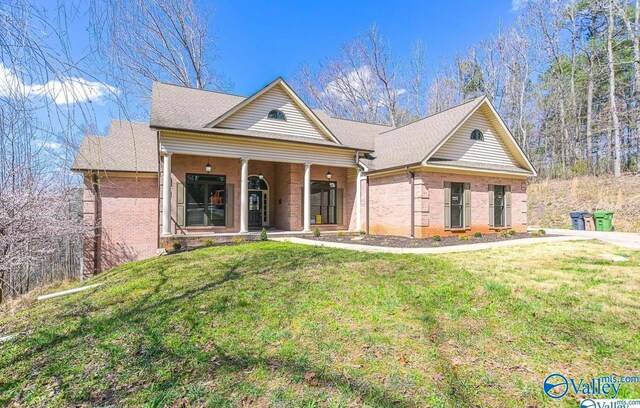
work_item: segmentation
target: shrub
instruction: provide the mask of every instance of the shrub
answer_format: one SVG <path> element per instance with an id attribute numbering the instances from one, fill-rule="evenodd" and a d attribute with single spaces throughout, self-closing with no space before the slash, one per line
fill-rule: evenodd
<path id="1" fill-rule="evenodd" d="M 175 251 L 181 250 L 182 246 L 181 244 L 176 242 L 175 244 L 174 242 L 172 246 Z"/>
<path id="2" fill-rule="evenodd" d="M 483 237 L 482 236 L 482 233 L 480 232 L 476 232 L 475 234 L 474 232 L 474 237 L 479 238 Z"/>
<path id="3" fill-rule="evenodd" d="M 504 238 L 508 237 L 508 232 L 505 230 L 501 231 L 500 230 L 499 235 L 500 237 Z"/>
<path id="4" fill-rule="evenodd" d="M 539 229 L 537 232 L 541 235 L 546 235 L 546 231 L 543 229 Z"/>
<path id="5" fill-rule="evenodd" d="M 434 235 L 432 238 L 434 241 L 439 242 L 441 241 L 441 236 L 439 235 Z"/>
<path id="6" fill-rule="evenodd" d="M 335 234 L 339 237 L 344 237 L 345 235 L 346 234 L 342 231 L 340 231 Z"/>
<path id="7" fill-rule="evenodd" d="M 313 232 L 313 236 L 316 237 L 320 237 L 321 234 L 318 228 L 316 227 Z"/>
<path id="8" fill-rule="evenodd" d="M 470 240 L 471 236 L 465 233 L 462 234 L 459 234 L 458 237 L 460 240 Z"/>
<path id="9" fill-rule="evenodd" d="M 541 231 L 534 231 L 529 234 L 533 237 L 538 237 L 542 235 L 540 232 Z"/>
<path id="10" fill-rule="evenodd" d="M 366 231 L 362 230 L 359 231 L 360 235 L 366 235 Z"/>
<path id="11" fill-rule="evenodd" d="M 512 235 L 516 235 L 516 231 L 512 229 L 508 231 L 508 234 L 514 236 Z"/>
<path id="12" fill-rule="evenodd" d="M 209 246 L 213 246 L 214 245 L 214 241 L 211 239 L 206 239 L 203 241 L 203 245 L 207 247 Z"/>
<path id="13" fill-rule="evenodd" d="M 235 244 L 240 244 L 246 242 L 245 238 L 238 236 L 234 236 L 231 240 L 232 243 Z"/>
<path id="14" fill-rule="evenodd" d="M 268 240 L 266 228 L 263 227 L 263 228 L 260 234 L 260 240 L 262 241 L 266 241 Z"/>

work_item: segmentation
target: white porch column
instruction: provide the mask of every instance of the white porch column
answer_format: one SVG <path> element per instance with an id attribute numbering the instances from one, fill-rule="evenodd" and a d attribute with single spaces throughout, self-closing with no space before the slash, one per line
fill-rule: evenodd
<path id="1" fill-rule="evenodd" d="M 163 161 L 163 186 L 162 207 L 163 211 L 162 224 L 162 231 L 161 236 L 171 236 L 171 153 L 164 152 Z"/>
<path id="2" fill-rule="evenodd" d="M 304 178 L 304 184 L 303 195 L 304 193 L 303 202 L 303 232 L 310 232 L 310 216 L 311 212 L 310 205 L 311 205 L 310 200 L 311 168 L 311 163 L 305 163 Z"/>
<path id="3" fill-rule="evenodd" d="M 247 233 L 248 231 L 248 165 L 249 159 L 241 158 L 241 186 L 240 209 L 240 233 Z"/>
<path id="4" fill-rule="evenodd" d="M 355 203 L 356 208 L 355 231 L 361 231 L 361 192 L 361 182 L 362 172 L 359 168 L 357 172 L 356 182 Z"/>

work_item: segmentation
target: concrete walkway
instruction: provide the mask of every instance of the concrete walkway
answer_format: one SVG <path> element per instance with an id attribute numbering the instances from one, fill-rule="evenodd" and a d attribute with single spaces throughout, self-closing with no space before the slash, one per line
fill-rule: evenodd
<path id="1" fill-rule="evenodd" d="M 589 231 L 585 231 L 561 229 L 549 229 L 545 228 L 546 232 L 551 235 L 559 235 L 571 237 L 576 237 L 596 239 L 615 245 L 633 249 L 640 250 L 640 234 L 635 233 L 617 232 Z M 539 230 L 539 228 L 532 227 L 528 230 L 533 231 Z"/>
<path id="2" fill-rule="evenodd" d="M 272 240 L 333 248 L 337 248 L 367 252 L 391 253 L 396 254 L 437 254 L 475 251 L 506 247 L 543 243 L 547 243 L 582 240 L 589 240 L 594 238 L 583 236 L 560 236 L 556 237 L 548 237 L 516 239 L 512 240 L 495 242 L 459 245 L 439 247 L 421 248 L 406 248 L 375 246 L 356 244 L 335 242 L 319 241 L 294 237 L 275 238 Z"/>

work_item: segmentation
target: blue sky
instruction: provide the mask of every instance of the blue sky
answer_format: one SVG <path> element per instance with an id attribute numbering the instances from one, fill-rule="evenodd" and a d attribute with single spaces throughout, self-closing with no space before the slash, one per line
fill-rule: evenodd
<path id="1" fill-rule="evenodd" d="M 373 23 L 377 23 L 381 34 L 388 39 L 395 56 L 400 59 L 407 59 L 416 40 L 421 39 L 426 46 L 428 71 L 433 74 L 438 66 L 457 52 L 462 52 L 472 44 L 495 33 L 500 25 L 509 25 L 516 15 L 512 8 L 527 0 L 470 1 L 343 1 L 329 0 L 312 2 L 306 1 L 229 0 L 210 3 L 206 0 L 196 0 L 206 7 L 213 6 L 213 13 L 209 16 L 211 32 L 216 38 L 218 59 L 213 67 L 232 83 L 231 93 L 249 95 L 279 76 L 292 80 L 303 63 L 313 66 L 325 58 L 336 54 L 341 44 L 349 41 L 368 29 Z M 69 29 L 73 51 L 80 58 L 89 44 L 86 9 L 89 0 L 65 0 L 80 5 Z M 91 105 L 98 130 L 106 131 L 111 118 L 120 116 L 117 107 L 95 96 Z M 59 0 L 39 0 L 44 9 L 54 10 Z M 25 84 L 41 91 L 53 87 L 57 84 Z M 43 111 L 42 120 L 48 120 Z M 100 93 L 99 84 L 95 92 Z"/>
<path id="2" fill-rule="evenodd" d="M 473 43 L 494 33 L 500 24 L 508 25 L 514 17 L 511 0 L 485 1 L 342 1 L 330 0 L 310 2 L 306 1 L 258 1 L 238 0 L 215 3 L 215 13 L 211 21 L 219 46 L 218 51 L 219 57 L 217 68 L 234 83 L 233 92 L 245 95 L 250 94 L 279 75 L 287 79 L 295 75 L 302 63 L 314 64 L 326 57 L 335 54 L 341 44 L 354 38 L 376 22 L 382 34 L 388 38 L 395 54 L 401 57 L 409 55 L 412 46 L 416 39 L 422 39 L 426 45 L 428 65 L 433 69 L 450 55 L 464 50 Z"/>

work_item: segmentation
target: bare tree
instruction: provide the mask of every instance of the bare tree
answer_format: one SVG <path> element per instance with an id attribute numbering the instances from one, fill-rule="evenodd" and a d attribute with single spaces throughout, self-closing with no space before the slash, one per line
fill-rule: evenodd
<path id="1" fill-rule="evenodd" d="M 426 49 L 425 45 L 421 40 L 417 40 L 413 47 L 411 56 L 410 65 L 409 77 L 407 81 L 409 83 L 410 95 L 411 100 L 409 103 L 414 114 L 419 117 L 425 113 L 425 105 L 426 91 L 425 87 L 426 83 L 426 72 L 425 61 Z"/>
<path id="2" fill-rule="evenodd" d="M 295 82 L 300 89 L 303 96 L 313 104 L 338 117 L 375 123 L 382 123 L 394 126 L 404 123 L 419 113 L 407 105 L 405 96 L 408 89 L 419 83 L 420 79 L 407 75 L 403 77 L 399 76 L 400 64 L 394 58 L 387 40 L 381 36 L 375 24 L 368 31 L 354 40 L 343 45 L 337 55 L 319 64 L 317 70 L 307 66 L 303 66 Z M 404 72 L 410 72 L 409 68 Z"/>
<path id="3" fill-rule="evenodd" d="M 630 18 L 624 5 L 617 5 L 628 35 L 631 40 L 633 49 L 634 82 L 633 89 L 633 102 L 636 131 L 635 130 L 636 148 L 636 153 L 637 171 L 640 172 L 640 0 L 635 0 L 633 7 L 633 20 Z"/>
<path id="4" fill-rule="evenodd" d="M 80 277 L 81 269 L 83 229 L 79 206 L 81 199 L 68 171 L 77 135 L 84 123 L 95 123 L 95 115 L 89 102 L 104 97 L 117 96 L 117 89 L 99 80 L 82 65 L 83 58 L 75 59 L 64 27 L 74 15 L 63 5 L 59 5 L 57 19 L 52 19 L 41 7 L 26 0 L 0 3 L 0 301 L 51 281 Z"/>
<path id="5" fill-rule="evenodd" d="M 607 50 L 609 74 L 609 100 L 611 117 L 613 144 L 614 142 L 614 177 L 621 177 L 621 151 L 620 128 L 616 97 L 616 90 L 615 67 L 613 47 L 614 35 L 614 27 L 615 21 L 614 17 L 616 10 L 615 0 L 609 0 L 608 5 L 608 17 L 607 40 Z"/>
<path id="6" fill-rule="evenodd" d="M 117 81 L 119 88 L 125 92 L 132 92 L 135 97 L 149 98 L 152 81 L 162 81 L 200 89 L 225 89 L 230 86 L 223 77 L 215 73 L 213 66 L 216 58 L 215 51 L 215 40 L 206 21 L 213 11 L 199 9 L 193 0 L 92 0 L 92 28 L 95 36 L 98 55 L 105 56 L 108 62 L 106 66 L 113 79 Z"/>
<path id="7" fill-rule="evenodd" d="M 430 115 L 434 114 L 449 108 L 461 102 L 462 98 L 459 88 L 456 84 L 456 80 L 449 74 L 440 74 L 433 79 L 427 91 L 427 114 Z"/>

